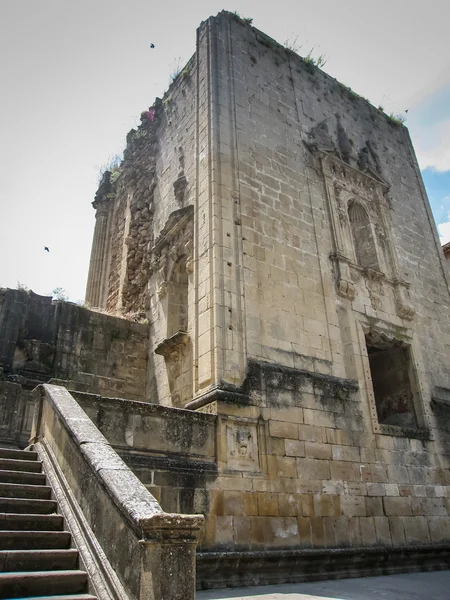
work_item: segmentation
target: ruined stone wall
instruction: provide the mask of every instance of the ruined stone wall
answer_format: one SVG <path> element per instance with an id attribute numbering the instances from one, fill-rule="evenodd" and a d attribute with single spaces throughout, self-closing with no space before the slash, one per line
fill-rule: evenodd
<path id="1" fill-rule="evenodd" d="M 449 366 L 442 349 L 442 336 L 430 333 L 430 321 L 448 326 L 448 310 L 440 311 L 437 306 L 448 306 L 448 287 L 437 246 L 437 237 L 407 131 L 341 84 L 254 29 L 232 20 L 216 21 L 219 98 L 231 98 L 230 89 L 234 90 L 232 110 L 235 120 L 225 127 L 220 120 L 220 134 L 235 128 L 237 136 L 234 173 L 228 169 L 227 161 L 232 158 L 227 143 L 218 145 L 219 158 L 223 161 L 222 178 L 237 176 L 239 180 L 239 205 L 242 216 L 243 262 L 245 284 L 247 349 L 249 355 L 293 366 L 293 359 L 301 366 L 301 355 L 329 362 L 333 374 L 344 375 L 343 344 L 338 303 L 362 315 L 408 329 L 414 326 L 414 334 L 429 350 L 435 373 L 448 382 Z M 371 215 L 379 260 L 378 270 L 386 276 L 382 281 L 372 281 L 357 266 L 344 207 L 351 197 L 363 199 L 372 195 Z M 351 263 L 349 281 L 358 291 L 351 304 L 341 299 L 335 284 L 337 269 L 329 256 L 344 251 Z M 405 284 L 405 303 L 410 303 L 419 314 L 414 324 L 397 313 L 393 277 L 410 282 L 409 295 Z M 328 174 L 322 163 L 328 160 L 332 163 L 330 181 L 337 191 L 327 192 Z M 387 187 L 380 186 L 382 200 L 376 199 L 378 177 Z M 342 201 L 329 200 L 330 193 L 338 196 L 340 191 Z M 342 243 L 332 231 L 341 227 Z M 224 77 L 228 68 L 234 74 L 233 81 Z M 367 181 L 357 177 L 361 172 L 368 174 Z"/>
<path id="2" fill-rule="evenodd" d="M 94 202 L 97 212 L 107 206 L 108 216 L 108 228 L 101 231 L 106 240 L 101 243 L 97 241 L 100 231 L 95 230 L 86 300 L 125 314 L 138 314 L 149 318 L 151 330 L 151 367 L 149 371 L 149 385 L 156 402 L 182 404 L 192 399 L 192 351 L 183 344 L 177 351 L 182 357 L 181 377 L 173 359 L 153 354 L 153 350 L 178 330 L 172 331 L 177 312 L 183 312 L 182 328 L 186 333 L 193 329 L 193 289 L 188 280 L 189 265 L 192 261 L 192 213 L 181 229 L 177 225 L 178 217 L 183 218 L 194 200 L 196 173 L 196 136 L 197 66 L 193 58 L 176 77 L 162 99 L 157 99 L 153 105 L 141 114 L 141 125 L 129 132 L 123 161 L 119 168 L 105 174 Z M 93 292 L 100 277 L 106 294 L 98 299 Z M 103 253 L 101 261 L 105 266 L 102 272 L 94 267 L 100 245 Z M 183 297 L 183 307 L 178 299 Z"/>
<path id="3" fill-rule="evenodd" d="M 0 379 L 1 389 L 0 394 L 3 415 L 0 427 L 0 437 L 22 443 L 26 442 L 30 429 L 34 400 L 29 392 L 39 383 L 57 379 L 63 381 L 67 387 L 99 393 L 105 396 L 119 396 L 131 399 L 146 400 L 148 325 L 141 324 L 95 312 L 68 302 L 52 302 L 52 298 L 20 290 L 2 289 L 0 293 Z"/>
<path id="4" fill-rule="evenodd" d="M 112 445 L 161 504 L 163 510 L 205 514 L 207 521 L 200 542 L 200 550 L 232 551 L 353 547 L 396 547 L 407 544 L 424 544 L 448 541 L 449 529 L 448 470 L 434 465 L 429 445 L 422 440 L 383 436 L 383 443 L 375 447 L 368 444 L 359 400 L 355 395 L 355 385 L 339 379 L 266 363 L 252 363 L 247 384 L 257 402 L 257 406 L 220 403 L 214 407 L 217 414 L 204 414 L 143 403 L 104 399 L 87 394 L 73 392 L 76 399 Z"/>

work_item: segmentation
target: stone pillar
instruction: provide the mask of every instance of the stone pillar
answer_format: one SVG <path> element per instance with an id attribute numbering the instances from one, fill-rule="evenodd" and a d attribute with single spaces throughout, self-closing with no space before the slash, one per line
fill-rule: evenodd
<path id="1" fill-rule="evenodd" d="M 146 528 L 146 538 L 139 542 L 141 550 L 141 564 L 139 600 L 195 600 L 196 594 L 196 550 L 198 533 L 203 523 L 203 517 L 198 515 L 184 515 L 166 514 L 160 518 L 161 523 L 153 528 L 151 524 Z"/>
<path id="2" fill-rule="evenodd" d="M 89 305 L 98 307 L 102 305 L 102 284 L 104 276 L 104 269 L 107 259 L 105 250 L 106 250 L 108 223 L 109 201 L 106 199 L 97 199 L 92 203 L 96 211 L 96 221 L 93 238 L 85 300 Z"/>

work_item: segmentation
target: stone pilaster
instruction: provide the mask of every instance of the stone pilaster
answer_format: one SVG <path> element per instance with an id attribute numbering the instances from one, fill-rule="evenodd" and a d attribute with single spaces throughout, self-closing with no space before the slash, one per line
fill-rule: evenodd
<path id="1" fill-rule="evenodd" d="M 98 307 L 102 305 L 102 286 L 107 259 L 106 253 L 109 207 L 109 200 L 105 199 L 97 199 L 93 202 L 93 206 L 96 210 L 96 220 L 92 245 L 87 286 L 86 291 L 86 301 L 89 305 Z"/>

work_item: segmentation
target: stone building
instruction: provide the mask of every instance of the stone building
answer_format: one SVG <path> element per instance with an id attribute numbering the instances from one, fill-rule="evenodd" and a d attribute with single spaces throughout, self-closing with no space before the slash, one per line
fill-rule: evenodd
<path id="1" fill-rule="evenodd" d="M 104 175 L 94 202 L 96 219 L 86 298 L 89 304 L 109 312 L 148 321 L 146 380 L 139 395 L 123 400 L 88 394 L 73 386 L 73 395 L 102 433 L 167 512 L 204 514 L 206 519 L 197 550 L 198 587 L 277 581 L 350 574 L 448 566 L 450 543 L 450 309 L 450 277 L 407 129 L 333 78 L 233 14 L 223 12 L 199 25 L 195 54 L 162 98 L 142 114 L 140 126 L 129 133 L 122 166 Z"/>
<path id="2" fill-rule="evenodd" d="M 87 301 L 110 309 L 144 313 L 150 320 L 148 401 L 218 415 L 218 479 L 207 486 L 208 521 L 201 548 L 238 549 L 399 545 L 450 541 L 448 435 L 450 388 L 450 340 L 449 275 L 407 129 L 333 78 L 233 15 L 224 12 L 200 25 L 196 52 L 164 97 L 143 114 L 139 128 L 130 132 L 123 162 L 117 171 L 105 174 L 94 204 L 97 216 L 87 294 Z"/>

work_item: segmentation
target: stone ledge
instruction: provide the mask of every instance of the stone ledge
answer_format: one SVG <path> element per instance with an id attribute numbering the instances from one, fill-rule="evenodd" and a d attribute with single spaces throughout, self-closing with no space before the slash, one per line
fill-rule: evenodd
<path id="1" fill-rule="evenodd" d="M 182 345 L 186 345 L 189 343 L 190 337 L 188 333 L 180 330 L 176 332 L 176 333 L 162 341 L 154 350 L 155 354 L 161 355 L 167 358 L 175 347 Z"/>
<path id="2" fill-rule="evenodd" d="M 205 393 L 188 403 L 184 408 L 188 410 L 196 410 L 214 402 L 219 401 L 239 404 L 250 405 L 251 403 L 249 395 L 235 389 L 218 388 L 218 387 Z"/>
<path id="3" fill-rule="evenodd" d="M 383 424 L 379 424 L 380 431 L 378 432 L 382 435 L 389 435 L 399 437 L 405 437 L 409 438 L 427 440 L 431 439 L 431 433 L 429 429 L 425 428 L 412 428 L 397 426 Z"/>
<path id="4" fill-rule="evenodd" d="M 309 581 L 383 575 L 422 571 L 442 570 L 450 568 L 450 544 L 403 546 L 395 548 L 381 547 L 366 547 L 323 549 L 308 549 L 226 552 L 197 552 L 197 590 L 285 583 L 297 583 Z"/>

